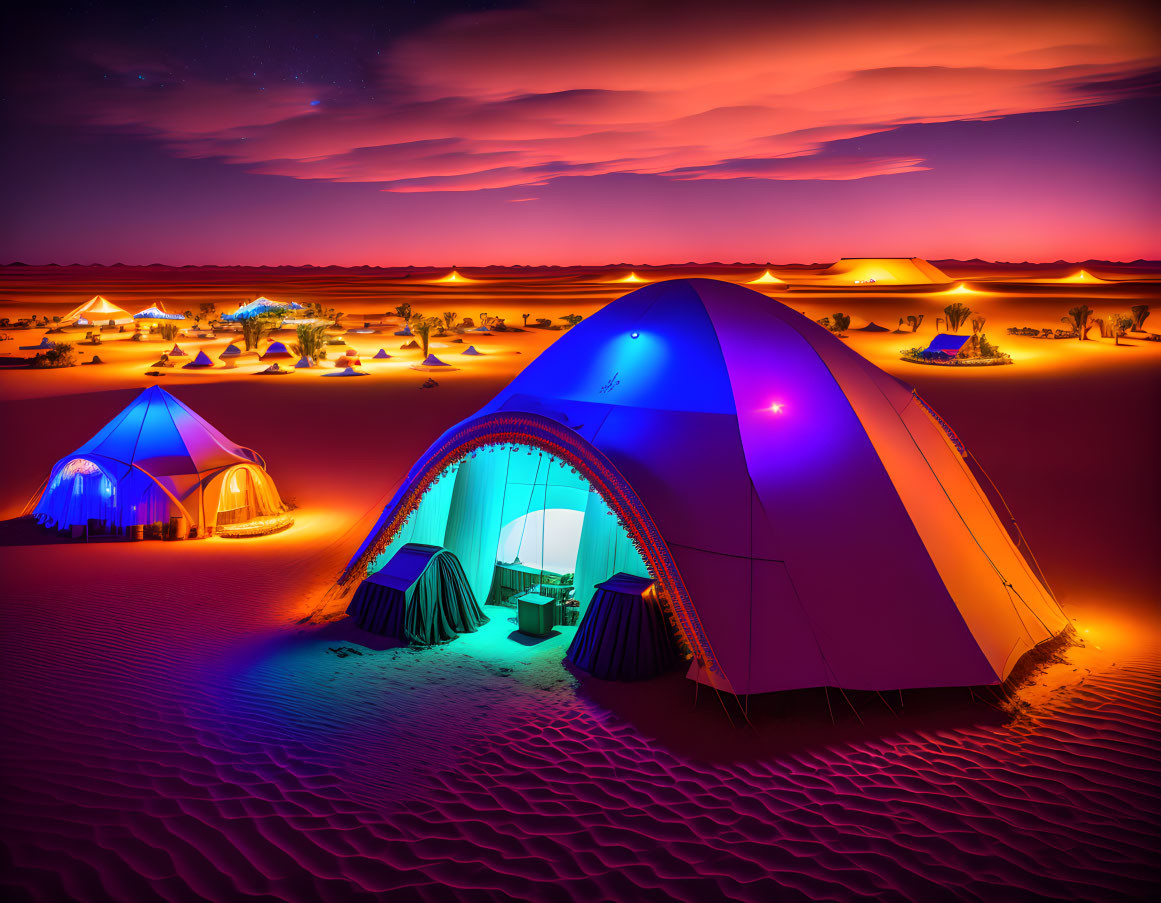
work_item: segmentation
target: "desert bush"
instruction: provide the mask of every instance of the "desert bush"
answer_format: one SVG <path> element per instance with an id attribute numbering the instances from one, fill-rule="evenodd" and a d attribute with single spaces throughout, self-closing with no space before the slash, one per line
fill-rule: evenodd
<path id="1" fill-rule="evenodd" d="M 296 342 L 292 344 L 291 350 L 300 356 L 316 362 L 321 359 L 325 359 L 327 354 L 326 349 L 327 340 L 325 324 L 299 324 L 296 328 Z"/>
<path id="2" fill-rule="evenodd" d="M 573 314 L 567 314 L 558 318 L 568 323 L 566 324 L 571 328 L 581 322 L 583 318 L 581 315 Z"/>
<path id="3" fill-rule="evenodd" d="M 1079 341 L 1087 340 L 1087 334 L 1093 323 L 1093 311 L 1086 305 L 1078 305 L 1068 310 L 1067 315 L 1061 318 L 1061 322 L 1071 327 L 1073 331 L 1077 333 Z"/>
<path id="4" fill-rule="evenodd" d="M 163 340 L 167 341 L 174 341 L 178 334 L 179 329 L 174 323 L 162 323 L 157 330 Z"/>
<path id="5" fill-rule="evenodd" d="M 907 315 L 906 320 L 907 324 L 910 326 L 913 333 L 917 331 L 924 318 L 923 313 L 918 315 Z"/>
<path id="6" fill-rule="evenodd" d="M 960 327 L 967 319 L 971 313 L 970 308 L 960 302 L 956 302 L 943 309 L 947 319 L 948 328 L 953 332 L 957 332 Z"/>
<path id="7" fill-rule="evenodd" d="M 431 330 L 435 324 L 436 320 L 416 316 L 411 321 L 411 329 L 420 342 L 423 356 L 426 358 L 429 352 L 429 343 Z"/>
<path id="8" fill-rule="evenodd" d="M 70 367 L 76 365 L 74 347 L 68 343 L 53 343 L 53 348 L 43 353 L 38 353 L 31 361 L 30 366 L 39 369 Z"/>
<path id="9" fill-rule="evenodd" d="M 844 332 L 850 325 L 851 316 L 841 313 L 834 313 L 832 319 L 832 323 L 831 330 L 837 334 Z"/>
<path id="10" fill-rule="evenodd" d="M 403 302 L 395 308 L 395 315 L 401 318 L 405 322 L 411 321 L 412 315 L 412 306 L 407 302 Z"/>
<path id="11" fill-rule="evenodd" d="M 449 311 L 442 314 L 442 324 L 444 329 L 449 330 L 454 330 L 458 315 L 456 311 Z"/>
<path id="12" fill-rule="evenodd" d="M 1145 319 L 1149 316 L 1150 310 L 1149 305 L 1145 304 L 1132 306 L 1130 313 L 1131 319 L 1131 327 L 1133 331 L 1143 331 L 1143 326 Z"/>
<path id="13" fill-rule="evenodd" d="M 280 315 L 261 315 L 244 318 L 240 321 L 246 351 L 257 349 L 263 339 L 274 327 L 276 321 L 281 319 Z"/>

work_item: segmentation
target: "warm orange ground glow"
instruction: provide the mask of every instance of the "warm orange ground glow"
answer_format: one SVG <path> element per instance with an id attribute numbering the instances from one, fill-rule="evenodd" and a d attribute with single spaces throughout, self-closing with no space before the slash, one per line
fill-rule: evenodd
<path id="1" fill-rule="evenodd" d="M 479 280 L 467 278 L 454 269 L 447 275 L 431 281 L 436 284 L 452 284 L 450 283 L 462 284 L 478 282 Z"/>
<path id="2" fill-rule="evenodd" d="M 643 283 L 647 281 L 637 276 L 635 272 L 630 272 L 627 276 L 611 281 L 618 283 Z"/>
<path id="3" fill-rule="evenodd" d="M 755 285 L 760 284 L 785 284 L 785 281 L 773 275 L 769 270 L 765 270 L 762 275 L 748 282 L 747 284 Z"/>

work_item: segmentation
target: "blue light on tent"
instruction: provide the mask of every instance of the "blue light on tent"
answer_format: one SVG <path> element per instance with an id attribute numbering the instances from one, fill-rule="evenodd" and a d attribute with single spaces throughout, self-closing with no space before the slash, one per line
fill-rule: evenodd
<path id="1" fill-rule="evenodd" d="M 312 100 L 310 103 L 311 106 L 316 106 L 320 105 L 321 101 L 319 100 Z"/>
<path id="2" fill-rule="evenodd" d="M 630 337 L 634 339 L 640 338 L 639 337 L 639 332 L 635 331 L 634 331 L 630 333 Z"/>

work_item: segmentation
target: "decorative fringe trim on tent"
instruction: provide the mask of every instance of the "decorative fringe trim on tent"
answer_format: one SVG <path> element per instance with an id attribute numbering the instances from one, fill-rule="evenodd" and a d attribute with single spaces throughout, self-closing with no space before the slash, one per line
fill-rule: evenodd
<path id="1" fill-rule="evenodd" d="M 383 553 L 432 486 L 451 466 L 481 450 L 521 445 L 534 447 L 560 459 L 561 467 L 566 462 L 596 489 L 617 517 L 641 557 L 652 566 L 664 600 L 669 603 L 674 620 L 694 656 L 711 674 L 725 676 L 708 640 L 672 556 L 656 525 L 628 482 L 602 453 L 577 436 L 569 427 L 537 414 L 500 412 L 482 416 L 446 435 L 417 462 L 407 477 L 403 493 L 373 542 L 342 573 L 337 583 L 342 587 L 354 578 L 363 579 L 371 563 Z"/>
<path id="2" fill-rule="evenodd" d="M 944 431 L 961 456 L 967 458 L 967 453 L 966 448 L 955 432 L 950 426 L 914 389 L 912 393 L 915 399 L 927 412 L 930 416 Z"/>

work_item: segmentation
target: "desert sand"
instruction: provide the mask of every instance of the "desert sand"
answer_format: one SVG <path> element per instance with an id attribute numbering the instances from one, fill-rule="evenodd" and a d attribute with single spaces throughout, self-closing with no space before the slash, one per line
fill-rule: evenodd
<path id="1" fill-rule="evenodd" d="M 414 459 L 446 428 L 482 404 L 560 333 L 544 330 L 432 338 L 432 351 L 457 366 L 428 390 L 392 319 L 378 333 L 347 335 L 370 378 L 322 379 L 329 366 L 277 379 L 252 379 L 260 364 L 144 375 L 167 343 L 134 343 L 113 332 L 95 349 L 107 364 L 45 371 L 0 368 L 5 480 L 0 491 L 0 557 L 3 569 L 3 823 L 6 897 L 37 900 L 352 899 L 505 899 L 986 899 L 1145 899 L 1157 890 L 1161 645 L 1158 475 L 1161 344 L 1139 338 L 1050 341 L 1005 335 L 1007 326 L 1057 327 L 1066 308 L 1084 302 L 1101 314 L 1161 300 L 1156 273 L 1096 270 L 1109 284 L 1020 284 L 1035 270 L 938 266 L 977 294 L 875 286 L 863 291 L 770 285 L 770 297 L 816 318 L 839 311 L 852 315 L 851 347 L 914 386 L 951 425 L 1001 489 L 1075 629 L 1075 638 L 1005 696 L 956 690 L 888 696 L 812 692 L 723 700 L 677 675 L 636 685 L 605 684 L 561 667 L 565 636 L 530 646 L 504 640 L 512 626 L 495 617 L 485 633 L 431 650 L 403 649 L 321 616 L 326 591 Z M 72 543 L 17 517 L 52 465 L 156 380 L 233 439 L 262 452 L 283 496 L 296 502 L 294 528 L 270 537 L 173 543 Z M 336 306 L 354 329 L 408 300 L 419 312 L 545 317 L 590 313 L 634 286 L 616 282 L 630 271 L 460 271 L 475 283 L 433 283 L 446 273 L 20 267 L 0 269 L 0 315 L 62 314 L 96 293 L 133 312 L 159 300 L 178 311 L 214 300 L 220 314 L 257 295 Z M 987 333 L 1015 364 L 976 369 L 927 367 L 898 360 L 899 350 L 929 341 L 942 308 L 955 299 L 988 316 Z M 28 355 L 45 330 L 1 330 L 0 355 Z M 900 316 L 925 314 L 917 334 L 858 331 L 869 320 L 895 330 Z M 700 269 L 696 272 L 745 283 L 765 267 Z M 178 340 L 217 359 L 228 338 Z M 647 280 L 696 271 L 633 269 Z M 771 268 L 772 274 L 793 284 L 793 269 Z M 1145 327 L 1161 332 L 1161 311 Z M 458 357 L 472 343 L 482 356 Z M 380 346 L 394 358 L 370 360 Z"/>

